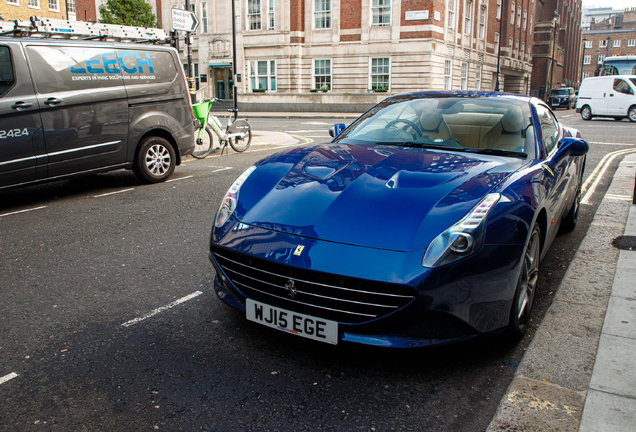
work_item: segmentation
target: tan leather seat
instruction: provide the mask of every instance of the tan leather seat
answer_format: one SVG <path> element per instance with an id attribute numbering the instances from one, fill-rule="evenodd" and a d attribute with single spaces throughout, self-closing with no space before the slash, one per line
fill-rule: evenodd
<path id="1" fill-rule="evenodd" d="M 432 140 L 438 139 L 447 140 L 452 136 L 449 128 L 442 115 L 437 108 L 438 101 L 434 100 L 427 100 L 418 107 L 421 111 L 419 122 L 421 131 L 423 136 L 427 136 Z"/>
<path id="2" fill-rule="evenodd" d="M 523 151 L 525 140 L 522 136 L 522 132 L 524 128 L 524 120 L 521 108 L 514 106 L 505 112 L 500 121 L 495 124 L 484 136 L 483 141 L 483 148 L 490 148 L 517 151 Z"/>

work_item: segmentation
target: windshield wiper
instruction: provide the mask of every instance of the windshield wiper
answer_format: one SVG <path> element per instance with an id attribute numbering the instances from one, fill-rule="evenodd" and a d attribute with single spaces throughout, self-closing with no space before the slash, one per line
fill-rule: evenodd
<path id="1" fill-rule="evenodd" d="M 405 147 L 414 147 L 436 149 L 445 150 L 462 151 L 466 151 L 466 149 L 460 146 L 460 147 L 453 145 L 447 145 L 432 143 L 426 143 L 410 141 L 400 142 L 376 142 L 375 145 L 391 145 Z"/>
<path id="2" fill-rule="evenodd" d="M 496 155 L 516 157 L 523 158 L 527 158 L 528 156 L 526 153 L 509 150 L 501 149 L 488 148 L 478 149 L 472 149 L 466 149 L 471 152 L 483 154 L 491 154 Z"/>

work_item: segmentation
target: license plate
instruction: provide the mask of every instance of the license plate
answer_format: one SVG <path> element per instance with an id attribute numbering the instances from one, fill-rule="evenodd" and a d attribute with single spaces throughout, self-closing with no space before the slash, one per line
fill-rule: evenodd
<path id="1" fill-rule="evenodd" d="M 246 299 L 246 318 L 251 321 L 283 331 L 303 337 L 335 345 L 338 343 L 338 322 L 302 314 L 271 306 L 251 299 Z"/>

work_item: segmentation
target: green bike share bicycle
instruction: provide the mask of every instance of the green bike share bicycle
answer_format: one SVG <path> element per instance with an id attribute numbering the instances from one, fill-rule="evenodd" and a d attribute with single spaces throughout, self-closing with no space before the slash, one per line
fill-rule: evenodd
<path id="1" fill-rule="evenodd" d="M 216 135 L 222 155 L 228 144 L 237 152 L 243 152 L 249 148 L 251 141 L 251 131 L 250 126 L 245 119 L 237 119 L 237 114 L 238 110 L 234 109 L 227 110 L 233 113 L 229 119 L 224 132 L 220 121 L 216 116 L 210 114 L 210 110 L 213 103 L 219 99 L 214 98 L 205 100 L 192 105 L 195 118 L 199 121 L 199 125 L 195 130 L 195 135 L 196 139 L 195 146 L 192 156 L 199 159 L 205 158 L 216 147 L 214 137 Z"/>

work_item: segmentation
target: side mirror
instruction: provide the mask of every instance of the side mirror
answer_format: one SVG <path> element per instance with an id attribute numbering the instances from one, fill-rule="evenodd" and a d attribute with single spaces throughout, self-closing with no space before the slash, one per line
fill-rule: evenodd
<path id="1" fill-rule="evenodd" d="M 566 156 L 582 156 L 586 154 L 589 149 L 589 145 L 585 140 L 577 138 L 562 138 L 558 143 L 558 148 L 555 160 L 561 159 Z"/>
<path id="2" fill-rule="evenodd" d="M 334 124 L 336 125 L 331 126 L 329 130 L 329 135 L 334 138 L 335 138 L 341 134 L 346 128 L 346 124 Z"/>

